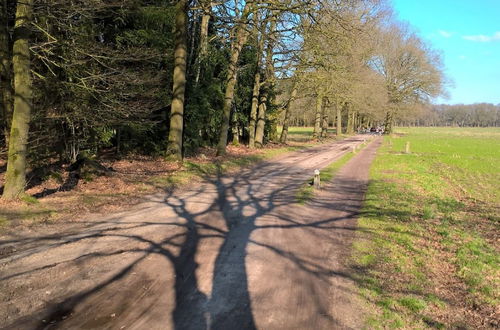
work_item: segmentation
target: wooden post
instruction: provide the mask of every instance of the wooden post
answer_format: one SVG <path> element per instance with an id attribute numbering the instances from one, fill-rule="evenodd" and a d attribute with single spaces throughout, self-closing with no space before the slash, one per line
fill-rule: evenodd
<path id="1" fill-rule="evenodd" d="M 320 189 L 321 184 L 320 181 L 320 172 L 317 168 L 314 172 L 314 178 L 313 182 L 315 190 L 316 189 Z"/>
<path id="2" fill-rule="evenodd" d="M 405 152 L 406 154 L 410 154 L 410 143 L 411 142 L 407 141 L 405 147 Z"/>
<path id="3" fill-rule="evenodd" d="M 352 145 L 352 150 L 353 154 L 356 154 L 356 145 L 354 145 L 353 147 Z"/>

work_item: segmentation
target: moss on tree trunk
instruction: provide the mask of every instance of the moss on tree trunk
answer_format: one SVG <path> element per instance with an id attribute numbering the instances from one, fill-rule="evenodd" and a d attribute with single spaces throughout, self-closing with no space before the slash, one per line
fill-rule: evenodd
<path id="1" fill-rule="evenodd" d="M 176 12 L 174 33 L 175 41 L 174 57 L 173 90 L 170 121 L 170 127 L 168 141 L 168 148 L 167 152 L 168 156 L 180 161 L 182 160 L 182 146 L 183 130 L 184 108 L 184 103 L 186 84 L 187 56 L 187 23 L 188 19 L 187 14 L 187 0 L 179 0 L 176 6 Z"/>
<path id="2" fill-rule="evenodd" d="M 29 45 L 33 0 L 24 0 L 17 3 L 16 18 L 14 35 L 13 54 L 14 88 L 14 107 L 8 152 L 8 162 L 4 189 L 3 198 L 8 199 L 15 199 L 20 197 L 24 191 L 26 183 L 26 160 L 29 128 L 32 106 L 32 82 L 30 68 L 30 52 Z"/>
<path id="3" fill-rule="evenodd" d="M 384 134 L 392 134 L 393 128 L 393 120 L 394 122 L 393 112 L 392 110 L 388 110 L 386 114 L 386 118 L 384 130 Z"/>
<path id="4" fill-rule="evenodd" d="M 12 89 L 12 71 L 11 67 L 12 63 L 10 47 L 10 35 L 8 29 L 8 25 L 7 0 L 0 0 L 0 69 L 0 112 L 2 116 L 4 131 L 3 133 L 5 138 L 6 145 L 8 145 L 12 117 L 13 107 L 12 98 L 13 94 Z"/>

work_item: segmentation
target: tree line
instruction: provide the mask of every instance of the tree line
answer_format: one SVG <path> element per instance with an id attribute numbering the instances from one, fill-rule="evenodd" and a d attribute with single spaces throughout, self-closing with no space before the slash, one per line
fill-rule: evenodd
<path id="1" fill-rule="evenodd" d="M 500 105 L 496 105 L 487 103 L 479 103 L 475 104 L 469 104 L 443 105 L 445 104 L 431 106 L 429 111 L 426 116 L 424 116 L 414 123 L 420 126 L 446 126 L 469 127 L 500 127 Z"/>
<path id="2" fill-rule="evenodd" d="M 51 162 L 72 163 L 81 157 L 112 149 L 118 154 L 140 152 L 179 161 L 203 146 L 215 147 L 218 155 L 225 155 L 227 143 L 245 143 L 251 148 L 258 148 L 270 141 L 287 142 L 288 127 L 301 115 L 314 125 L 314 138 L 322 137 L 329 125 L 335 125 L 338 134 L 353 132 L 360 127 L 382 122 L 389 133 L 394 123 L 414 109 L 428 105 L 432 98 L 442 93 L 444 80 L 440 57 L 408 25 L 393 18 L 390 5 L 382 0 L 243 0 L 225 1 L 197 0 L 93 0 L 0 0 L 0 72 L 1 96 L 0 127 L 3 133 L 0 139 L 7 161 L 3 198 L 14 199 L 22 195 L 26 184 L 26 169 Z M 278 124 L 284 127 L 278 136 Z"/>

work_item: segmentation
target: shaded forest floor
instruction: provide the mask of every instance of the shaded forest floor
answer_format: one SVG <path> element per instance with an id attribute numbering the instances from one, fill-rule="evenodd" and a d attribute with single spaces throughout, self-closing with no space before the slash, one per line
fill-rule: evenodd
<path id="1" fill-rule="evenodd" d="M 0 228 L 7 225 L 26 226 L 53 222 L 71 215 L 84 216 L 89 213 L 98 213 L 105 214 L 121 210 L 141 202 L 145 196 L 159 192 L 164 192 L 188 183 L 192 185 L 201 182 L 201 177 L 208 173 L 215 174 L 218 169 L 227 172 L 236 172 L 248 166 L 320 143 L 328 142 L 339 138 L 331 134 L 320 141 L 311 141 L 312 128 L 291 128 L 287 145 L 271 143 L 260 149 L 250 149 L 243 145 L 229 145 L 227 155 L 220 157 L 216 157 L 214 148 L 201 148 L 196 156 L 188 157 L 182 165 L 157 157 L 134 155 L 118 158 L 113 155 L 105 155 L 96 160 L 105 167 L 113 170 L 106 175 L 76 175 L 69 170 L 69 165 L 54 165 L 36 169 L 28 174 L 28 182 L 27 197 L 21 202 L 7 202 L 0 200 Z M 4 181 L 6 162 L 0 159 L 0 184 Z"/>

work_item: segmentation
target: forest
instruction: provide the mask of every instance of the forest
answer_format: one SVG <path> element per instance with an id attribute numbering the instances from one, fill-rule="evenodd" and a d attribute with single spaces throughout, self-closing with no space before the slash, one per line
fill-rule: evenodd
<path id="1" fill-rule="evenodd" d="M 446 82 L 440 55 L 407 24 L 396 19 L 389 4 L 382 0 L 237 0 L 233 1 L 187 0 L 168 1 L 162 0 L 0 0 L 0 82 L 1 86 L 0 119 L 0 157 L 7 160 L 3 199 L 16 199 L 24 193 L 27 169 L 50 163 L 72 164 L 85 157 L 96 158 L 104 151 L 124 155 L 135 153 L 159 156 L 178 162 L 202 147 L 215 147 L 218 155 L 224 155 L 228 143 L 244 144 L 251 148 L 258 148 L 272 141 L 286 144 L 289 125 L 314 125 L 314 138 L 320 138 L 329 126 L 335 127 L 337 134 L 352 133 L 362 127 L 385 124 L 385 133 L 391 133 L 393 124 L 415 119 L 417 114 L 427 110 L 432 99 L 445 93 Z M 278 135 L 278 126 L 284 127 Z"/>

